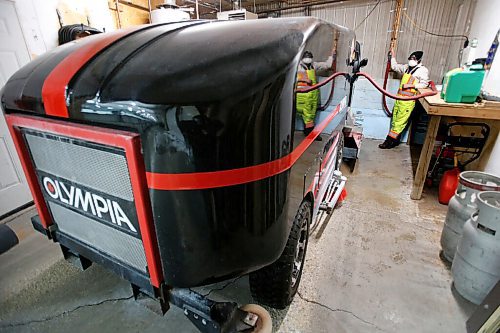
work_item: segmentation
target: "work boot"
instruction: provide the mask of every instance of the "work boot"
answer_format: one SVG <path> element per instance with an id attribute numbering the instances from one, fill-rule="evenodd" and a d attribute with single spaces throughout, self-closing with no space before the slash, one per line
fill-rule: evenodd
<path id="1" fill-rule="evenodd" d="M 310 127 L 308 128 L 304 128 L 303 132 L 306 137 L 311 133 L 314 128 L 315 127 Z M 316 141 L 323 141 L 321 135 L 318 135 L 315 140 Z"/>
<path id="2" fill-rule="evenodd" d="M 380 149 L 391 149 L 399 145 L 399 140 L 393 138 L 389 136 L 387 136 L 385 141 L 381 144 L 379 146 Z"/>

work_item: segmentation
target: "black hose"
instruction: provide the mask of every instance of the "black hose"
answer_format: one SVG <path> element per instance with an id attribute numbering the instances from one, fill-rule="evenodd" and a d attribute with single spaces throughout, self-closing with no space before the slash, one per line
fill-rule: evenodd
<path id="1" fill-rule="evenodd" d="M 383 85 L 383 89 L 386 90 L 388 81 L 389 74 L 391 67 L 391 60 L 392 54 L 390 50 L 388 54 L 388 59 L 385 72 Z M 392 113 L 389 109 L 387 105 L 386 99 L 386 95 L 382 93 L 383 110 L 385 114 L 389 117 L 392 117 Z"/>
<path id="2" fill-rule="evenodd" d="M 59 29 L 58 33 L 58 37 L 59 45 L 62 45 L 71 41 L 75 40 L 79 36 L 84 33 L 91 35 L 95 34 L 102 33 L 101 31 L 92 27 L 82 24 L 75 24 L 63 26 Z"/>

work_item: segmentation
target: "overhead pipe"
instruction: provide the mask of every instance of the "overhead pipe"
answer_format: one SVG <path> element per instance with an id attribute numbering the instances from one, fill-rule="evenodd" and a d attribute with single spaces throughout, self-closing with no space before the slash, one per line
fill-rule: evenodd
<path id="1" fill-rule="evenodd" d="M 291 5 L 284 7 L 272 9 L 267 9 L 258 11 L 257 14 L 262 14 L 274 12 L 279 12 L 285 10 L 301 8 L 309 6 L 314 6 L 328 4 L 343 2 L 345 0 L 321 0 L 319 1 L 314 1 L 306 3 Z"/>

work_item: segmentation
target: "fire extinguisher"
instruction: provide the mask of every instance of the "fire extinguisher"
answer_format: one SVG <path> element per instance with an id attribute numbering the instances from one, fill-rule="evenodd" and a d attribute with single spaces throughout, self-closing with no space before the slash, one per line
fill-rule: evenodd
<path id="1" fill-rule="evenodd" d="M 447 205 L 453 196 L 458 186 L 459 180 L 460 170 L 457 165 L 457 158 L 455 155 L 454 160 L 454 168 L 450 170 L 445 171 L 441 179 L 439 186 L 439 190 L 438 199 L 440 204 Z"/>

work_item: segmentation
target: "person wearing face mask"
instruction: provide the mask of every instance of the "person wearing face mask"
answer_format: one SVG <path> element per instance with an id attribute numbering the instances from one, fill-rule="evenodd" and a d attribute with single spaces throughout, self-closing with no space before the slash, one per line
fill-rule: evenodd
<path id="1" fill-rule="evenodd" d="M 405 97 L 410 97 L 418 94 L 416 89 L 427 87 L 429 82 L 429 70 L 421 64 L 421 62 L 423 55 L 423 51 L 415 51 L 408 57 L 408 64 L 398 64 L 394 57 L 391 58 L 391 69 L 398 73 L 403 74 L 397 95 Z M 394 106 L 390 129 L 385 141 L 379 145 L 379 148 L 384 149 L 390 149 L 399 145 L 401 134 L 407 125 L 411 114 L 415 106 L 415 101 L 410 101 L 396 100 Z M 390 53 L 394 55 L 393 49 Z"/>
<path id="2" fill-rule="evenodd" d="M 309 51 L 305 51 L 299 66 L 297 74 L 297 89 L 305 88 L 317 84 L 317 75 L 328 76 L 333 63 L 333 57 L 331 56 L 324 62 L 313 62 L 313 54 Z M 301 116 L 304 123 L 304 135 L 308 135 L 314 129 L 316 112 L 319 100 L 319 89 L 304 93 L 296 93 L 296 107 L 297 113 Z M 320 141 L 322 140 L 319 135 L 316 140 Z"/>

